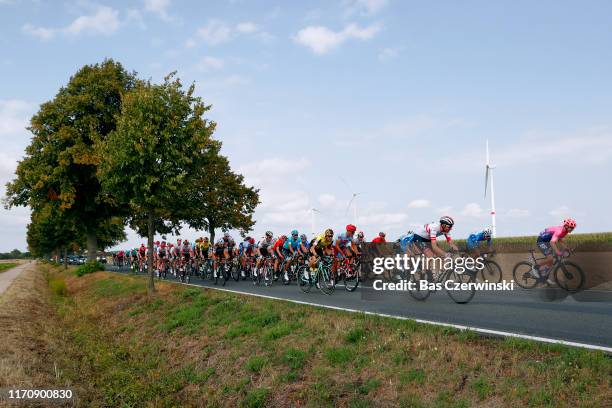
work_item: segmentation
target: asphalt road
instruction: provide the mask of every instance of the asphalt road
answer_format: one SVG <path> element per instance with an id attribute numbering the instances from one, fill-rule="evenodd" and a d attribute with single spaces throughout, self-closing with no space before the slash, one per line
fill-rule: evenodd
<path id="1" fill-rule="evenodd" d="M 331 296 L 320 293 L 314 286 L 310 293 L 303 293 L 295 283 L 285 287 L 279 280 L 270 287 L 252 285 L 252 281 L 228 281 L 225 287 L 215 286 L 212 282 L 192 278 L 191 283 L 199 286 L 223 289 L 325 306 L 394 316 L 439 323 L 466 326 L 485 334 L 531 336 L 543 341 L 580 343 L 612 352 L 612 293 L 604 291 L 587 291 L 571 296 L 559 289 L 537 289 L 528 291 L 518 288 L 512 291 L 477 291 L 471 303 L 463 305 L 454 303 L 444 291 L 434 293 L 425 301 L 416 301 L 406 292 L 378 292 L 367 286 L 361 286 L 352 294 L 339 285 Z M 117 268 L 107 267 L 112 270 Z"/>

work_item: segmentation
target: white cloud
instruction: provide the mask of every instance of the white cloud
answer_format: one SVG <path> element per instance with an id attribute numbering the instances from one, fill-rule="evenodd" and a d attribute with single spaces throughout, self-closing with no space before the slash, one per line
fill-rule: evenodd
<path id="1" fill-rule="evenodd" d="M 242 22 L 232 26 L 224 21 L 212 19 L 208 21 L 207 25 L 201 27 L 197 29 L 195 35 L 186 41 L 186 47 L 191 48 L 196 46 L 203 42 L 212 45 L 218 45 L 229 41 L 239 35 L 247 35 L 256 37 L 265 42 L 270 42 L 274 37 L 261 29 L 258 25 L 253 22 L 248 21 Z"/>
<path id="2" fill-rule="evenodd" d="M 546 137 L 534 134 L 532 138 L 524 139 L 517 143 L 497 152 L 492 151 L 492 161 L 499 166 L 505 166 L 532 163 L 539 163 L 545 160 L 570 160 L 579 156 L 581 163 L 603 163 L 612 159 L 612 129 L 606 128 L 594 128 L 576 132 L 572 136 L 552 135 Z"/>
<path id="3" fill-rule="evenodd" d="M 378 56 L 379 60 L 385 62 L 395 58 L 399 55 L 399 50 L 396 48 L 386 47 L 388 48 L 385 48 L 380 51 Z"/>
<path id="4" fill-rule="evenodd" d="M 395 229 L 399 226 L 396 224 L 404 223 L 408 218 L 407 213 L 398 212 L 394 213 L 390 212 L 388 213 L 381 213 L 369 215 L 361 216 L 358 217 L 358 225 L 361 229 L 361 226 L 371 226 L 385 230 L 386 229 L 393 228 Z"/>
<path id="5" fill-rule="evenodd" d="M 197 69 L 201 71 L 207 71 L 213 69 L 220 69 L 224 67 L 224 62 L 222 59 L 210 56 L 204 56 L 197 65 Z"/>
<path id="6" fill-rule="evenodd" d="M 21 28 L 24 33 L 34 37 L 36 37 L 42 40 L 49 40 L 55 37 L 57 30 L 49 28 L 41 27 L 36 27 L 30 24 L 26 24 Z"/>
<path id="7" fill-rule="evenodd" d="M 425 199 L 418 199 L 412 201 L 408 204 L 408 208 L 429 208 L 431 205 L 430 201 Z"/>
<path id="8" fill-rule="evenodd" d="M 367 40 L 372 38 L 379 32 L 381 27 L 377 24 L 373 24 L 367 27 L 362 28 L 355 24 L 351 23 L 342 30 L 337 32 L 323 26 L 311 26 L 304 28 L 298 32 L 294 38 L 294 41 L 311 49 L 315 54 L 322 55 L 338 47 L 345 42 L 351 39 Z"/>
<path id="9" fill-rule="evenodd" d="M 485 214 L 483 210 L 479 204 L 475 203 L 468 203 L 461 212 L 461 215 L 468 217 L 481 217 L 485 215 Z"/>
<path id="10" fill-rule="evenodd" d="M 289 173 L 294 174 L 309 167 L 311 162 L 304 158 L 300 158 L 293 160 L 281 158 L 271 158 L 241 165 L 238 170 L 242 174 L 247 178 L 248 182 L 258 186 L 262 184 L 276 184 L 278 180 L 286 177 Z"/>
<path id="11" fill-rule="evenodd" d="M 62 28 L 55 28 L 37 27 L 30 24 L 26 24 L 22 27 L 22 31 L 29 35 L 37 37 L 43 40 L 48 40 L 53 38 L 59 33 L 76 36 L 82 33 L 97 35 L 95 34 L 110 35 L 119 28 L 120 22 L 118 16 L 118 11 L 110 7 L 103 6 L 99 6 L 93 15 L 83 15 L 78 17 L 71 23 L 67 26 Z"/>
<path id="12" fill-rule="evenodd" d="M 254 33 L 258 31 L 259 29 L 257 25 L 255 23 L 251 22 L 242 22 L 236 25 L 236 31 L 242 33 Z"/>
<path id="13" fill-rule="evenodd" d="M 231 29 L 225 22 L 217 20 L 210 20 L 208 24 L 197 29 L 196 34 L 196 38 L 192 40 L 194 42 L 188 43 L 188 46 L 193 46 L 197 45 L 198 41 L 202 41 L 210 45 L 217 45 L 228 41 L 231 37 Z"/>
<path id="14" fill-rule="evenodd" d="M 362 15 L 371 16 L 379 12 L 388 5 L 388 0 L 349 0 L 345 2 L 345 15 L 348 16 L 358 13 Z"/>
<path id="15" fill-rule="evenodd" d="M 76 19 L 67 27 L 63 30 L 69 34 L 76 35 L 83 33 L 109 35 L 116 31 L 119 26 L 118 11 L 109 7 L 102 6 L 97 9 L 96 14 L 81 16 Z"/>
<path id="16" fill-rule="evenodd" d="M 337 207 L 338 203 L 337 199 L 334 195 L 326 193 L 322 194 L 318 197 L 318 201 L 320 205 L 324 208 L 328 208 Z"/>
<path id="17" fill-rule="evenodd" d="M 169 16 L 168 9 L 171 3 L 171 0 L 144 0 L 144 7 L 146 11 L 151 12 L 159 16 L 163 20 L 170 21 L 171 17 Z"/>
<path id="18" fill-rule="evenodd" d="M 570 216 L 570 210 L 568 206 L 563 205 L 554 209 L 549 212 L 550 215 L 560 219 L 565 218 Z"/>
<path id="19" fill-rule="evenodd" d="M 506 216 L 510 218 L 524 218 L 529 216 L 530 214 L 529 210 L 513 208 L 507 211 Z"/>
<path id="20" fill-rule="evenodd" d="M 22 100 L 9 99 L 11 100 L 0 100 L 0 136 L 15 136 L 15 134 L 23 134 L 27 132 L 26 127 L 28 125 L 29 119 L 35 107 L 34 105 Z"/>

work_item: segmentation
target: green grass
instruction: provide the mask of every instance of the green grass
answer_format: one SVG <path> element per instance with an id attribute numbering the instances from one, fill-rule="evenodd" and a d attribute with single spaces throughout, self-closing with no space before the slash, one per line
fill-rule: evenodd
<path id="1" fill-rule="evenodd" d="M 52 296 L 60 320 L 56 325 L 56 338 L 61 339 L 57 354 L 52 356 L 66 384 L 79 385 L 83 406 L 197 406 L 204 400 L 208 406 L 343 406 L 362 407 L 377 406 L 444 407 L 491 406 L 604 406 L 612 389 L 609 379 L 612 362 L 604 353 L 514 339 L 503 340 L 479 337 L 473 333 L 420 324 L 415 322 L 340 312 L 270 300 L 162 283 L 157 294 L 147 296 L 144 278 L 99 273 L 78 278 L 59 269 L 48 279 L 66 282 L 66 296 Z"/>
<path id="2" fill-rule="evenodd" d="M 565 242 L 572 247 L 582 251 L 605 251 L 612 250 L 612 232 L 602 232 L 600 233 L 572 233 L 565 238 Z M 494 239 L 494 248 L 500 252 L 524 252 L 534 248 L 535 243 L 537 239 L 537 234 L 532 236 L 500 237 Z M 466 239 L 459 239 L 454 241 L 460 246 L 465 246 Z M 446 243 L 443 242 L 440 244 L 445 247 Z M 541 226 L 543 231 L 545 226 Z"/>
<path id="3" fill-rule="evenodd" d="M 18 265 L 17 263 L 13 263 L 7 262 L 5 263 L 0 263 L 0 273 L 10 269 Z"/>

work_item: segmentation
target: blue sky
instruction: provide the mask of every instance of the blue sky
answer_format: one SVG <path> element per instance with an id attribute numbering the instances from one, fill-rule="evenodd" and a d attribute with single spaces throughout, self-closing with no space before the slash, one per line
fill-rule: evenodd
<path id="1" fill-rule="evenodd" d="M 155 82 L 174 69 L 186 83 L 195 81 L 198 93 L 213 106 L 209 117 L 218 122 L 217 134 L 235 170 L 243 172 L 248 182 L 261 189 L 262 204 L 257 208 L 255 233 L 286 233 L 294 227 L 311 232 L 310 208 L 317 208 L 316 229 L 339 228 L 353 220 L 353 209 L 346 209 L 353 192 L 361 193 L 357 199 L 358 226 L 369 237 L 383 229 L 392 237 L 447 213 L 456 218 L 455 236 L 461 237 L 489 223 L 489 201 L 484 198 L 484 140 L 489 139 L 495 174 L 499 236 L 533 234 L 571 214 L 578 221 L 577 232 L 612 231 L 611 196 L 605 180 L 612 172 L 612 3 L 605 1 L 465 1 L 416 2 L 385 0 L 344 0 L 325 2 L 218 1 L 198 2 L 163 0 L 113 2 L 0 0 L 0 141 L 0 194 L 30 139 L 24 128 L 39 104 L 50 99 L 79 67 L 111 57 Z M 25 227 L 30 216 L 26 208 L 0 212 L 0 251 L 25 247 Z M 140 241 L 132 232 L 127 246 Z M 196 232 L 185 230 L 185 236 L 196 237 Z"/>

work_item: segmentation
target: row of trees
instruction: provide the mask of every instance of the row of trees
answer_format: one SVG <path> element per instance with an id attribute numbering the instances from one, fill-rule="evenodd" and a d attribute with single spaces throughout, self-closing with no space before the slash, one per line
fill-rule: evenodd
<path id="1" fill-rule="evenodd" d="M 183 225 L 210 232 L 212 240 L 216 229 L 238 229 L 245 233 L 253 227 L 252 213 L 259 202 L 258 191 L 245 185 L 242 176 L 233 172 L 227 159 L 220 154 L 221 142 L 212 138 L 217 124 L 203 117 L 211 108 L 194 94 L 194 85 L 185 88 L 175 74 L 170 74 L 160 85 L 139 79 L 136 73 L 126 71 L 121 64 L 112 60 L 105 60 L 102 64 L 88 65 L 79 70 L 51 101 L 44 103 L 33 117 L 29 129 L 33 136 L 24 158 L 18 164 L 15 179 L 7 184 L 5 207 L 30 206 L 32 219 L 28 226 L 27 239 L 30 251 L 35 256 L 87 246 L 89 260 L 94 260 L 98 249 L 114 245 L 125 239 L 124 227 L 128 225 L 148 240 L 148 248 L 152 248 L 155 233 L 178 233 Z M 149 287 L 153 291 L 152 249 L 148 255 Z"/>

